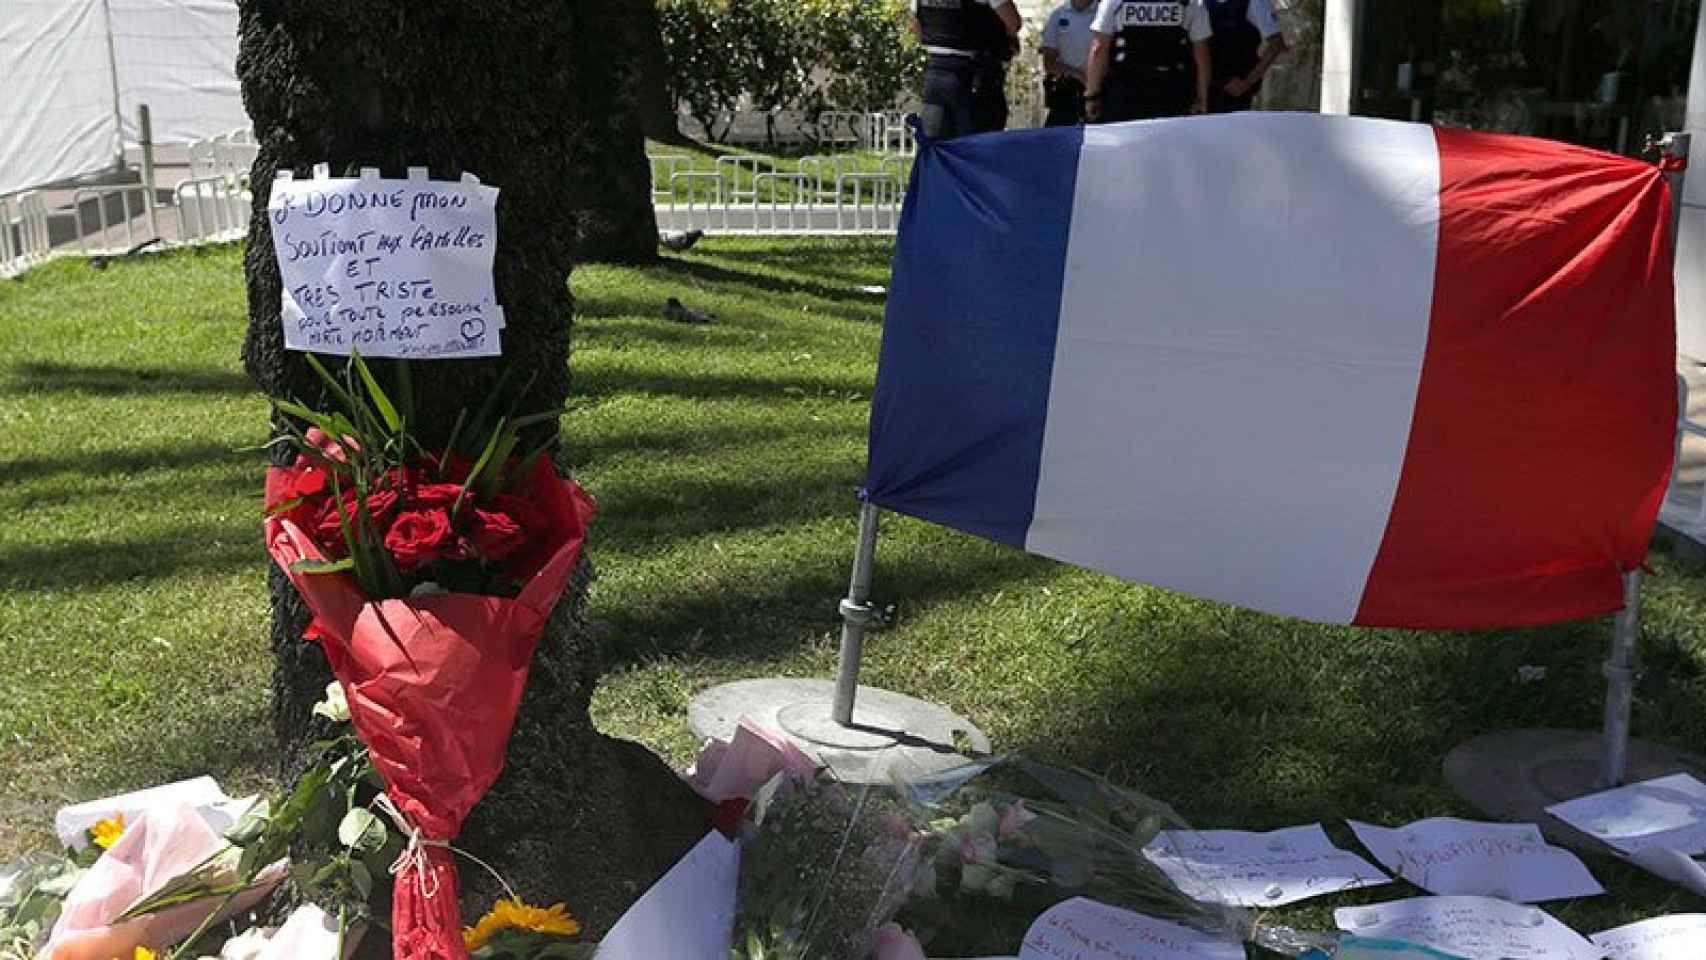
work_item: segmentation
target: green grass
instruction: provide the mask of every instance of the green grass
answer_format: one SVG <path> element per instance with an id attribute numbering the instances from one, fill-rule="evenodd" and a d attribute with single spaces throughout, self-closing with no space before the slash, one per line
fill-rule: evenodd
<path id="1" fill-rule="evenodd" d="M 258 538 L 261 457 L 239 450 L 264 440 L 265 405 L 239 371 L 244 298 L 238 251 L 221 249 L 139 258 L 100 271 L 62 261 L 0 286 L 0 645 L 0 857 L 45 842 L 53 808 L 63 802 L 208 771 L 238 790 L 269 786 L 263 557 Z M 975 720 L 1001 748 L 1084 765 L 1165 798 L 1198 825 L 1264 828 L 1320 820 L 1346 845 L 1345 817 L 1393 823 L 1431 815 L 1471 815 L 1445 785 L 1438 762 L 1453 745 L 1485 731 L 1514 726 L 1597 727 L 1606 622 L 1466 635 L 1316 627 L 1122 583 L 896 516 L 885 521 L 875 574 L 877 599 L 898 605 L 899 622 L 867 643 L 864 681 L 945 703 Z M 852 288 L 886 283 L 888 244 L 870 240 L 707 240 L 689 254 L 648 270 L 589 267 L 575 272 L 574 393 L 564 424 L 569 461 L 602 506 L 589 547 L 600 571 L 592 607 L 613 628 L 617 651 L 594 707 L 600 724 L 683 763 L 696 746 L 684 722 L 689 695 L 717 681 L 767 675 L 830 676 L 855 531 L 867 412 L 880 333 L 881 302 Z M 1706 745 L 1706 569 L 1659 553 L 1646 607 L 1646 671 L 1634 712 L 1637 733 L 1685 747 Z M 1612 896 L 1548 906 L 1570 925 L 1589 932 L 1639 917 L 1697 909 L 1699 901 L 1627 867 L 1591 860 Z M 1329 907 L 1412 893 L 1400 884 L 1282 912 L 1295 923 L 1330 925 Z M 718 315 L 710 326 L 674 326 L 660 316 L 668 295 Z M 1518 684 L 1523 664 L 1549 667 L 1544 683 Z"/>

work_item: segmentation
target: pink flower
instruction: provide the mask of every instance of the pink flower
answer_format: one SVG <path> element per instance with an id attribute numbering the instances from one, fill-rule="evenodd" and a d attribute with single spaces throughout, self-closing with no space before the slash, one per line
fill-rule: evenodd
<path id="1" fill-rule="evenodd" d="M 893 922 L 889 922 L 876 930 L 873 940 L 871 960 L 926 960 L 926 956 L 915 936 L 909 931 Z"/>
<path id="2" fill-rule="evenodd" d="M 986 835 L 972 835 L 961 839 L 958 849 L 962 863 L 990 863 L 995 861 L 997 849 L 997 844 L 994 837 Z"/>
<path id="3" fill-rule="evenodd" d="M 1030 822 L 1037 819 L 1037 815 L 1026 808 L 1023 799 L 1012 804 L 1002 813 L 997 830 L 997 834 L 1000 839 L 1005 840 L 1024 828 Z"/>

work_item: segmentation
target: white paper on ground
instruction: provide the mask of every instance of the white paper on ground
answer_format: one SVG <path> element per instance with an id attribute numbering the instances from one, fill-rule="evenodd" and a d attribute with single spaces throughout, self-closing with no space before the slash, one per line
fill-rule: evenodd
<path id="1" fill-rule="evenodd" d="M 1590 939 L 1609 954 L 1613 960 L 1699 960 L 1706 955 L 1706 914 L 1685 914 L 1654 918 L 1592 935 Z"/>
<path id="2" fill-rule="evenodd" d="M 1706 854 L 1706 785 L 1688 774 L 1676 774 L 1593 794 L 1546 808 L 1549 814 L 1625 853 L 1632 853 L 1644 847 L 1662 847 L 1690 855 Z"/>
<path id="3" fill-rule="evenodd" d="M 1264 832 L 1225 830 L 1163 830 L 1145 849 L 1145 855 L 1165 872 L 1184 893 L 1202 901 L 1253 907 L 1273 907 L 1321 895 L 1390 882 L 1388 877 L 1358 855 L 1335 847 L 1319 823 Z"/>
<path id="4" fill-rule="evenodd" d="M 281 928 L 269 938 L 264 949 L 258 955 L 258 960 L 338 960 L 338 927 L 336 919 L 314 904 L 306 904 L 296 909 L 287 919 Z"/>
<path id="5" fill-rule="evenodd" d="M 1442 895 L 1487 896 L 1523 903 L 1603 894 L 1604 889 L 1575 855 L 1547 843 L 1536 825 L 1484 823 L 1450 818 L 1432 818 L 1389 829 L 1352 820 L 1349 825 L 1377 859 L 1399 876 L 1432 893 Z"/>
<path id="6" fill-rule="evenodd" d="M 1246 955 L 1243 944 L 1228 938 L 1217 938 L 1183 926 L 1079 897 L 1055 905 L 1038 917 L 1027 932 L 1017 960 L 1244 960 Z"/>
<path id="7" fill-rule="evenodd" d="M 595 954 L 596 960 L 726 960 L 730 951 L 735 913 L 739 857 L 739 845 L 713 830 L 680 860 L 629 909 L 602 940 Z"/>
<path id="8" fill-rule="evenodd" d="M 287 173 L 274 181 L 268 207 L 274 251 L 283 281 L 281 320 L 287 349 L 342 355 L 357 349 L 367 357 L 440 358 L 499 356 L 503 313 L 496 297 L 492 268 L 497 236 L 495 212 L 498 190 L 466 174 L 461 181 L 432 181 L 417 167 L 407 179 L 381 178 L 376 170 L 362 169 L 360 177 L 328 177 L 321 166 L 312 179 L 296 180 Z"/>
<path id="9" fill-rule="evenodd" d="M 1469 960 L 1601 960 L 1600 949 L 1539 908 L 1486 897 L 1434 896 L 1337 909 L 1334 914 L 1337 926 L 1360 937 L 1393 939 L 1428 947 Z"/>
<path id="10" fill-rule="evenodd" d="M 63 845 L 79 852 L 88 846 L 86 832 L 100 821 L 121 814 L 131 823 L 145 811 L 153 808 L 182 804 L 195 806 L 216 833 L 221 833 L 236 821 L 229 819 L 230 805 L 242 801 L 232 801 L 210 775 L 59 808 L 55 815 L 55 831 Z"/>
<path id="11" fill-rule="evenodd" d="M 1666 880 L 1675 883 L 1700 896 L 1706 897 L 1706 865 L 1676 850 L 1648 845 L 1628 855 L 1629 861 Z"/>

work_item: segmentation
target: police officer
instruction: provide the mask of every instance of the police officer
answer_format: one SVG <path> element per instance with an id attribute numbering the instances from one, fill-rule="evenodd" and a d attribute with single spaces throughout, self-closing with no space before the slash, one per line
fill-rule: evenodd
<path id="1" fill-rule="evenodd" d="M 1208 110 L 1211 67 L 1208 43 L 1213 31 L 1203 0 L 1101 0 L 1093 25 L 1093 39 L 1085 93 L 1086 116 L 1092 121 L 1112 122 L 1203 113 Z"/>
<path id="2" fill-rule="evenodd" d="M 912 0 L 912 29 L 920 39 L 927 54 L 920 113 L 924 135 L 938 140 L 969 134 L 1004 129 L 1009 111 L 1005 94 L 1005 66 L 1017 49 L 1022 18 L 1012 0 Z"/>
<path id="3" fill-rule="evenodd" d="M 1264 76 L 1274 61 L 1289 49 L 1281 32 L 1270 0 L 1207 0 L 1213 33 L 1210 43 L 1213 77 L 1210 88 L 1210 110 L 1216 113 L 1236 112 L 1250 109 Z"/>
<path id="4" fill-rule="evenodd" d="M 1044 85 L 1048 110 L 1046 126 L 1067 126 L 1079 123 L 1082 118 L 1082 98 L 1092 36 L 1091 24 L 1095 14 L 1096 0 L 1068 0 L 1050 13 L 1042 33 L 1041 48 L 1045 76 Z"/>

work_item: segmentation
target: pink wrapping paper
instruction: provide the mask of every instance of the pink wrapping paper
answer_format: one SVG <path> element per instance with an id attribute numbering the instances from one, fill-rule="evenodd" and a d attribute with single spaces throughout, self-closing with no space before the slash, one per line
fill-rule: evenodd
<path id="1" fill-rule="evenodd" d="M 114 920 L 136 901 L 198 865 L 226 845 L 192 806 L 179 804 L 155 808 L 143 814 L 95 864 L 70 893 L 39 960 L 111 960 L 115 957 L 129 957 L 137 945 L 157 950 L 172 945 L 192 933 L 225 900 L 221 896 L 185 904 L 152 915 L 114 924 Z M 224 914 L 233 915 L 256 906 L 287 873 L 284 861 L 266 868 L 257 887 L 234 899 Z"/>
<path id="2" fill-rule="evenodd" d="M 761 787 L 778 773 L 785 771 L 798 778 L 808 780 L 816 775 L 819 765 L 784 738 L 764 730 L 748 718 L 742 716 L 731 740 L 711 740 L 702 750 L 687 778 L 690 786 L 713 805 L 731 799 L 751 799 Z"/>

